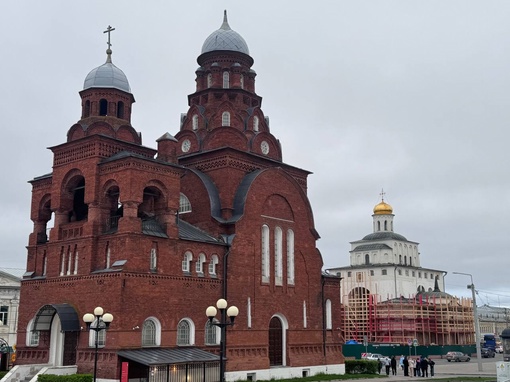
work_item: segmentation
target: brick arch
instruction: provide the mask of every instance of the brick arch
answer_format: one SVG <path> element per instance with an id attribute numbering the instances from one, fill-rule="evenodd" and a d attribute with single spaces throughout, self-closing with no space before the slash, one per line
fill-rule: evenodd
<path id="1" fill-rule="evenodd" d="M 141 144 L 141 138 L 140 136 L 132 126 L 128 125 L 123 125 L 119 127 L 118 128 L 116 132 L 115 137 L 116 138 L 125 141 L 134 143 L 139 144 Z"/>
<path id="2" fill-rule="evenodd" d="M 88 207 L 85 202 L 86 182 L 85 178 L 81 170 L 74 168 L 67 172 L 61 183 L 61 193 L 58 208 L 63 212 L 67 212 L 69 215 L 69 221 L 80 220 L 86 219 L 88 214 Z"/>
<path id="3" fill-rule="evenodd" d="M 46 193 L 48 194 L 43 195 L 39 202 L 39 205 L 37 213 L 37 220 L 44 221 L 48 222 L 51 218 L 52 211 L 51 208 L 51 193 Z"/>
<path id="4" fill-rule="evenodd" d="M 88 126 L 86 130 L 86 134 L 87 136 L 94 135 L 104 135 L 115 138 L 116 134 L 114 129 L 110 124 L 103 122 L 95 122 Z"/>
<path id="5" fill-rule="evenodd" d="M 86 136 L 85 129 L 82 125 L 78 124 L 75 124 L 68 130 L 67 137 L 68 142 L 82 138 Z"/>
<path id="6" fill-rule="evenodd" d="M 294 213 L 291 206 L 288 201 L 285 197 L 279 194 L 270 194 L 263 203 L 262 212 L 265 215 L 287 220 L 294 221 Z"/>
<path id="7" fill-rule="evenodd" d="M 202 144 L 202 150 L 206 150 L 219 147 L 228 146 L 239 150 L 244 151 L 248 150 L 249 145 L 246 136 L 240 131 L 232 127 L 225 126 L 223 127 L 219 127 L 211 131 L 205 138 Z"/>

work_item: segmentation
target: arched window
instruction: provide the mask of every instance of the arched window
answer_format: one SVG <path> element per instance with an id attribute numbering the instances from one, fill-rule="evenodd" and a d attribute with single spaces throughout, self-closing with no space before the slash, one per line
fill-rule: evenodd
<path id="1" fill-rule="evenodd" d="M 200 253 L 197 260 L 196 265 L 196 272 L 200 274 L 203 274 L 204 272 L 204 264 L 206 260 L 205 254 L 201 253 Z"/>
<path id="2" fill-rule="evenodd" d="M 402 255 L 399 255 L 399 264 L 402 264 Z"/>
<path id="3" fill-rule="evenodd" d="M 180 193 L 180 197 L 179 214 L 188 213 L 192 211 L 191 203 L 190 202 L 188 198 L 182 193 Z"/>
<path id="4" fill-rule="evenodd" d="M 196 113 L 194 116 L 193 114 L 192 121 L 192 128 L 193 130 L 197 130 L 198 128 L 198 116 Z"/>
<path id="5" fill-rule="evenodd" d="M 161 339 L 161 326 L 159 320 L 153 317 L 150 317 L 145 320 L 142 327 L 142 345 L 147 347 L 152 346 L 159 346 Z"/>
<path id="6" fill-rule="evenodd" d="M 106 342 L 106 330 L 104 329 L 97 332 L 94 330 L 90 330 L 89 333 L 89 347 L 95 347 L 95 344 L 96 336 L 97 334 L 98 346 L 100 347 L 104 347 Z M 98 323 L 96 318 L 92 323 L 90 327 L 92 328 L 96 328 Z M 103 326 L 99 326 L 100 329 Z M 101 320 L 100 325 L 102 322 Z"/>
<path id="7" fill-rule="evenodd" d="M 226 111 L 222 113 L 222 126 L 230 126 L 230 113 Z"/>
<path id="8" fill-rule="evenodd" d="M 274 246 L 275 260 L 275 285 L 282 285 L 283 264 L 282 245 L 282 231 L 280 227 L 276 227 L 275 230 Z"/>
<path id="9" fill-rule="evenodd" d="M 385 219 L 384 224 L 384 230 L 387 231 L 387 222 Z"/>
<path id="10" fill-rule="evenodd" d="M 261 246 L 261 259 L 262 269 L 261 268 L 262 275 L 262 282 L 269 282 L 270 257 L 269 246 L 269 227 L 266 225 L 262 225 Z"/>
<path id="11" fill-rule="evenodd" d="M 378 221 L 377 224 L 377 231 L 380 231 L 381 229 L 380 221 Z"/>
<path id="12" fill-rule="evenodd" d="M 228 71 L 224 71 L 226 72 L 223 72 L 223 88 L 229 88 L 230 86 L 229 76 L 229 72 Z"/>
<path id="13" fill-rule="evenodd" d="M 365 263 L 366 265 L 370 264 L 370 258 L 369 254 L 365 254 Z"/>
<path id="14" fill-rule="evenodd" d="M 287 232 L 287 283 L 294 286 L 295 271 L 294 248 L 294 234 L 293 230 L 289 229 Z"/>
<path id="15" fill-rule="evenodd" d="M 90 102 L 88 99 L 85 103 L 84 114 L 84 118 L 91 116 L 90 115 Z"/>
<path id="16" fill-rule="evenodd" d="M 184 319 L 179 322 L 177 329 L 177 345 L 182 346 L 188 346 L 194 344 L 194 326 L 192 321 L 188 319 Z"/>
<path id="17" fill-rule="evenodd" d="M 407 256 L 404 256 L 404 265 L 407 265 Z"/>
<path id="18" fill-rule="evenodd" d="M 152 271 L 156 271 L 157 269 L 157 242 L 153 242 L 153 244 L 150 253 L 150 270 Z"/>
<path id="19" fill-rule="evenodd" d="M 326 314 L 326 329 L 332 330 L 332 307 L 331 300 L 329 299 L 327 299 L 325 304 Z"/>
<path id="20" fill-rule="evenodd" d="M 35 331 L 33 330 L 34 324 L 34 319 L 33 319 L 31 320 L 30 320 L 27 327 L 26 344 L 27 346 L 31 347 L 35 347 L 39 345 L 39 331 Z"/>
<path id="21" fill-rule="evenodd" d="M 240 85 L 241 89 L 244 89 L 244 78 L 243 74 L 240 74 Z"/>
<path id="22" fill-rule="evenodd" d="M 117 105 L 117 118 L 123 119 L 124 117 L 124 103 L 121 101 L 119 101 Z"/>
<path id="23" fill-rule="evenodd" d="M 254 116 L 253 121 L 253 130 L 256 132 L 260 131 L 259 130 L 259 118 L 256 116 Z"/>
<path id="24" fill-rule="evenodd" d="M 208 88 L 212 87 L 212 74 L 210 73 L 208 73 L 207 78 L 207 86 Z"/>
<path id="25" fill-rule="evenodd" d="M 205 328 L 205 345 L 218 345 L 219 343 L 218 339 L 220 338 L 220 332 L 219 334 L 220 329 L 218 326 L 214 325 L 208 320 L 206 323 Z M 213 320 L 216 321 L 218 320 Z"/>
<path id="26" fill-rule="evenodd" d="M 99 104 L 99 115 L 102 116 L 106 116 L 108 112 L 108 103 L 106 99 L 100 99 Z"/>
<path id="27" fill-rule="evenodd" d="M 182 271 L 185 272 L 191 272 L 191 269 L 192 253 L 188 251 L 184 254 L 182 264 Z"/>
<path id="28" fill-rule="evenodd" d="M 211 258 L 211 260 L 209 264 L 209 274 L 212 275 L 216 275 L 216 267 L 218 263 L 218 256 L 216 255 L 212 255 Z"/>
<path id="29" fill-rule="evenodd" d="M 109 242 L 106 243 L 105 258 L 105 269 L 106 269 L 110 268 L 111 260 L 111 252 L 109 244 Z"/>

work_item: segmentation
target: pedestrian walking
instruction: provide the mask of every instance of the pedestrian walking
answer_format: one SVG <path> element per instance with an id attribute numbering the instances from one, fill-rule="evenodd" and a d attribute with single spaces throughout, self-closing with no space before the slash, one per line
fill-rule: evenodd
<path id="1" fill-rule="evenodd" d="M 405 356 L 403 362 L 404 376 L 409 376 L 409 362 L 407 356 Z"/>
<path id="2" fill-rule="evenodd" d="M 430 367 L 430 376 L 433 377 L 434 375 L 434 367 L 435 363 L 432 359 L 428 358 L 428 362 Z"/>
<path id="3" fill-rule="evenodd" d="M 388 357 L 385 357 L 384 360 L 385 371 L 387 376 L 389 376 L 390 370 L 391 365 L 390 360 Z"/>
<path id="4" fill-rule="evenodd" d="M 392 375 L 397 375 L 397 362 L 395 356 L 393 355 L 390 360 L 391 369 L 392 371 Z"/>
<path id="5" fill-rule="evenodd" d="M 426 357 L 423 357 L 420 361 L 420 365 L 422 377 L 428 377 L 428 367 L 429 365 Z"/>
<path id="6" fill-rule="evenodd" d="M 415 375 L 416 377 L 420 377 L 421 375 L 420 361 L 420 357 L 418 357 L 417 359 L 416 357 L 415 366 Z"/>
<path id="7" fill-rule="evenodd" d="M 409 366 L 410 376 L 415 376 L 415 366 L 416 364 L 414 359 L 410 358 L 409 359 Z"/>

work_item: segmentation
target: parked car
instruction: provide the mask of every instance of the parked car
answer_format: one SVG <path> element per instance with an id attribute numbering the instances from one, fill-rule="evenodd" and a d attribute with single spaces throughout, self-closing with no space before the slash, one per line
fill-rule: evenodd
<path id="1" fill-rule="evenodd" d="M 482 358 L 494 358 L 495 356 L 495 352 L 490 348 L 485 348 L 485 347 L 481 349 L 481 354 Z"/>
<path id="2" fill-rule="evenodd" d="M 452 360 L 456 362 L 463 362 L 461 361 L 469 362 L 470 360 L 470 356 L 461 352 L 457 352 L 453 351 L 452 352 L 448 352 L 446 355 L 446 358 L 448 362 L 451 362 Z"/>
<path id="3" fill-rule="evenodd" d="M 381 354 L 373 353 L 369 355 L 364 359 L 369 360 L 374 360 L 376 361 L 380 359 L 382 360 L 385 357 Z"/>
<path id="4" fill-rule="evenodd" d="M 497 346 L 495 350 L 496 352 L 497 353 L 501 353 L 499 354 L 503 353 L 503 347 L 504 346 L 501 345 Z"/>

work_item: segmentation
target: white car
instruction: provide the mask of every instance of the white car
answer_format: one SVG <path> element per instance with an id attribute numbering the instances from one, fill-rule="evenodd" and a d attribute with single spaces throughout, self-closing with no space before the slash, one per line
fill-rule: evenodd
<path id="1" fill-rule="evenodd" d="M 385 357 L 381 354 L 373 353 L 369 355 L 364 359 L 369 360 L 376 360 L 376 361 L 380 359 L 382 359 Z"/>

